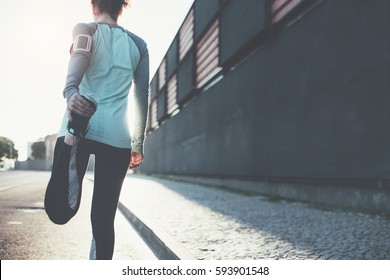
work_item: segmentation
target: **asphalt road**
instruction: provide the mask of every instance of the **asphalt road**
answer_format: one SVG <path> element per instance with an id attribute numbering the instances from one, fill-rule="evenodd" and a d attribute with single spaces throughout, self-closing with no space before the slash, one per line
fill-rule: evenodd
<path id="1" fill-rule="evenodd" d="M 44 192 L 50 175 L 50 172 L 16 171 L 0 172 L 0 260 L 83 260 L 88 259 L 91 239 L 90 206 L 93 188 L 93 183 L 86 178 L 83 184 L 83 196 L 79 211 L 75 217 L 65 225 L 55 225 L 47 217 L 43 207 Z M 118 210 L 116 218 L 116 244 L 114 254 L 114 260 L 144 260 L 155 259 L 155 257 Z"/>

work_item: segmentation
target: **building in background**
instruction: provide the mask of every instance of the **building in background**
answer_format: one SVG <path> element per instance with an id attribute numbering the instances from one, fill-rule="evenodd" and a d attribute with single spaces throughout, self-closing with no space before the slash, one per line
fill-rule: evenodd
<path id="1" fill-rule="evenodd" d="M 54 150 L 57 139 L 57 134 L 53 134 L 45 137 L 45 158 L 47 160 L 53 161 L 54 157 Z"/>
<path id="2" fill-rule="evenodd" d="M 270 195 L 319 203 L 364 209 L 378 213 L 390 213 L 390 111 L 387 106 L 390 102 L 389 82 L 390 78 L 390 1 L 284 0 L 196 0 L 169 48 L 150 84 L 151 94 L 149 122 L 145 146 L 146 158 L 141 171 L 149 174 L 172 175 L 203 180 L 215 184 L 254 191 Z"/>
<path id="3" fill-rule="evenodd" d="M 27 145 L 27 160 L 29 160 L 33 159 L 32 154 L 32 146 L 34 142 L 28 142 Z"/>
<path id="4" fill-rule="evenodd" d="M 34 170 L 47 171 L 51 171 L 54 158 L 54 152 L 55 146 L 57 139 L 57 134 L 51 134 L 37 141 L 39 142 L 43 142 L 45 147 L 45 153 L 43 159 L 34 159 L 32 155 L 32 146 L 35 142 L 28 143 L 28 160 L 16 162 L 15 169 L 22 170 Z M 87 166 L 87 171 L 94 171 L 95 157 L 94 155 L 91 155 L 89 161 L 88 168 Z"/>
<path id="5" fill-rule="evenodd" d="M 27 145 L 27 161 L 17 161 L 15 164 L 15 169 L 20 170 L 29 170 L 46 171 L 50 171 L 52 167 L 54 154 L 54 149 L 57 137 L 57 134 L 50 135 L 45 136 L 47 137 L 42 138 L 35 142 L 29 142 Z M 33 153 L 33 147 L 34 143 L 39 143 L 43 149 L 39 151 L 39 158 L 34 158 Z"/>

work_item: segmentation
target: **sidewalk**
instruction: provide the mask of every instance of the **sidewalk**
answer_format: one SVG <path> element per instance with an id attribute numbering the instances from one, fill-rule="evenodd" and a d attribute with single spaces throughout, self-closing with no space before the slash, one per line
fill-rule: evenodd
<path id="1" fill-rule="evenodd" d="M 128 175 L 123 186 L 120 201 L 130 212 L 144 224 L 140 229 L 141 235 L 148 235 L 147 239 L 152 239 L 151 234 L 163 241 L 162 246 L 168 247 L 182 259 L 205 259 L 209 260 L 258 259 L 362 259 L 390 259 L 390 218 L 340 211 L 322 210 L 306 204 L 281 201 L 273 201 L 263 196 L 239 193 L 206 186 L 138 175 Z"/>

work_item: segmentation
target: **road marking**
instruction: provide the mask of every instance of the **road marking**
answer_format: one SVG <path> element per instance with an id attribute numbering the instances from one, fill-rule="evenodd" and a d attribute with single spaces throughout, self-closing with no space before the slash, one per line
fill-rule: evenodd
<path id="1" fill-rule="evenodd" d="M 19 225 L 24 224 L 22 222 L 18 221 L 11 221 L 7 222 L 7 224 L 14 225 Z"/>
<path id="2" fill-rule="evenodd" d="M 9 185 L 2 187 L 0 185 L 0 192 L 8 190 L 8 189 L 20 187 L 28 185 L 28 183 L 15 183 L 17 184 Z"/>

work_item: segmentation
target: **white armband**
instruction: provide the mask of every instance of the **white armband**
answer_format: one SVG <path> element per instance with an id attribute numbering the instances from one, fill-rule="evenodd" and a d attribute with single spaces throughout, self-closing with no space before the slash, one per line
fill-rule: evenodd
<path id="1" fill-rule="evenodd" d="M 89 52 L 91 51 L 92 41 L 92 37 L 88 35 L 82 34 L 78 34 L 75 39 L 74 42 L 73 47 L 73 51 L 82 51 Z"/>

